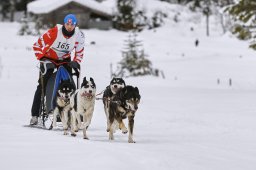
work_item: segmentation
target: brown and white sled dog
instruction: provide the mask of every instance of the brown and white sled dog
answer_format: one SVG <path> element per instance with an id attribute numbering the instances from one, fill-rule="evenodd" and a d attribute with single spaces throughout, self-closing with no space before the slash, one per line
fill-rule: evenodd
<path id="1" fill-rule="evenodd" d="M 72 124 L 73 128 L 71 128 L 71 134 L 72 136 L 76 136 L 75 131 L 78 131 L 78 129 L 82 129 L 83 131 L 83 138 L 85 139 L 89 139 L 87 136 L 86 132 L 89 126 L 90 125 L 94 110 L 95 102 L 96 85 L 93 78 L 91 78 L 87 81 L 85 76 L 81 85 L 81 88 L 79 89 L 71 96 L 70 103 L 72 118 Z M 81 116 L 82 118 L 84 120 L 81 120 Z"/>
<path id="2" fill-rule="evenodd" d="M 138 105 L 140 101 L 141 97 L 139 93 L 139 89 L 137 87 L 129 86 L 125 86 L 125 87 L 118 91 L 111 101 L 110 100 L 109 111 L 109 122 L 110 120 L 109 140 L 114 140 L 113 131 L 114 133 L 114 123 L 115 119 L 119 124 L 119 127 L 122 131 L 126 129 L 122 120 L 128 117 L 128 131 L 129 129 L 128 142 L 131 143 L 136 143 L 133 139 L 133 135 L 134 121 L 135 114 L 138 108 Z"/>
<path id="3" fill-rule="evenodd" d="M 70 100 L 71 95 L 75 92 L 75 86 L 69 80 L 66 80 L 62 81 L 58 88 L 58 90 L 56 96 L 56 106 L 53 112 L 53 127 L 56 127 L 57 117 L 59 115 L 62 122 L 64 131 L 64 135 L 68 134 L 67 133 L 69 118 L 70 118 L 68 110 L 69 110 Z"/>
<path id="4" fill-rule="evenodd" d="M 119 90 L 125 87 L 126 86 L 125 81 L 121 78 L 114 78 L 110 81 L 110 85 L 108 85 L 104 91 L 103 95 L 103 99 L 104 109 L 107 121 L 107 131 L 108 133 L 110 129 L 109 118 L 109 108 L 110 102 Z M 127 133 L 127 130 L 126 128 L 126 131 L 123 132 L 123 133 Z"/>

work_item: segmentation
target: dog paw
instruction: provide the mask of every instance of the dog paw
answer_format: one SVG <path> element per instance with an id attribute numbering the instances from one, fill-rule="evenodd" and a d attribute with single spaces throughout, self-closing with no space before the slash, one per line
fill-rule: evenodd
<path id="1" fill-rule="evenodd" d="M 83 139 L 89 140 L 89 138 L 87 137 L 83 137 Z"/>
<path id="2" fill-rule="evenodd" d="M 114 140 L 114 136 L 109 136 L 109 140 Z"/>
<path id="3" fill-rule="evenodd" d="M 76 137 L 76 134 L 74 133 L 72 133 L 71 136 Z"/>
<path id="4" fill-rule="evenodd" d="M 52 125 L 54 127 L 58 126 L 57 125 L 55 121 Z"/>
<path id="5" fill-rule="evenodd" d="M 68 132 L 64 132 L 64 135 L 68 135 Z"/>
<path id="6" fill-rule="evenodd" d="M 125 134 L 129 131 L 127 129 L 123 129 L 122 132 L 124 134 Z"/>
<path id="7" fill-rule="evenodd" d="M 130 139 L 129 138 L 128 143 L 136 143 L 134 140 Z"/>
<path id="8" fill-rule="evenodd" d="M 80 131 L 78 130 L 80 129 L 76 126 L 72 129 L 76 132 Z"/>

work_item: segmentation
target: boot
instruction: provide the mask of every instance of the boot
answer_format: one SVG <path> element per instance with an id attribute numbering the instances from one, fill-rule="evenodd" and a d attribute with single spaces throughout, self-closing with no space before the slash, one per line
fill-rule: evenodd
<path id="1" fill-rule="evenodd" d="M 30 121 L 30 125 L 36 125 L 38 122 L 38 117 L 36 116 L 32 116 L 31 120 Z"/>

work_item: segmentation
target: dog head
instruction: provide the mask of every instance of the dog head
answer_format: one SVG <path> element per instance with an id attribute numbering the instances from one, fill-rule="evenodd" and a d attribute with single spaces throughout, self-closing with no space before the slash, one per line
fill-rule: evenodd
<path id="1" fill-rule="evenodd" d="M 110 88 L 112 93 L 115 94 L 122 88 L 124 88 L 126 86 L 125 81 L 121 78 L 113 78 L 110 83 Z"/>
<path id="2" fill-rule="evenodd" d="M 85 76 L 81 85 L 81 89 L 80 89 L 82 93 L 82 95 L 81 93 L 82 97 L 90 98 L 90 99 L 94 97 L 95 97 L 96 89 L 96 85 L 93 78 L 91 78 L 91 76 L 89 81 L 86 80 L 86 78 Z"/>
<path id="3" fill-rule="evenodd" d="M 125 106 L 125 108 L 133 112 L 134 114 L 137 111 L 139 102 L 140 102 L 141 97 L 139 93 L 139 89 L 136 87 L 131 86 L 128 86 L 124 87 L 121 91 L 120 89 L 120 93 L 118 93 L 119 97 L 123 102 Z"/>
<path id="4" fill-rule="evenodd" d="M 66 80 L 62 81 L 58 89 L 58 95 L 57 93 L 58 98 L 59 98 L 64 101 L 67 102 L 69 102 L 69 100 L 71 96 L 74 92 L 75 91 L 75 87 L 74 84 L 72 84 L 69 80 Z"/>

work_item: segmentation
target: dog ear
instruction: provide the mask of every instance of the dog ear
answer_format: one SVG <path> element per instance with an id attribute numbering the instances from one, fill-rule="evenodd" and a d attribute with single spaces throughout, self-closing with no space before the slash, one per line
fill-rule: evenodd
<path id="1" fill-rule="evenodd" d="M 85 76 L 83 79 L 82 85 L 81 83 L 81 89 L 86 83 L 87 81 Z"/>
<path id="2" fill-rule="evenodd" d="M 93 82 L 94 82 L 94 80 L 91 76 L 90 78 L 90 81 Z"/>
<path id="3" fill-rule="evenodd" d="M 136 86 L 135 88 L 135 92 L 137 93 L 138 97 L 139 101 L 141 97 L 139 93 L 139 90 Z"/>
<path id="4" fill-rule="evenodd" d="M 58 96 L 60 96 L 60 90 L 56 91 L 58 92 L 57 95 Z"/>
<path id="5" fill-rule="evenodd" d="M 85 76 L 83 79 L 83 82 L 86 82 L 87 81 Z"/>
<path id="6" fill-rule="evenodd" d="M 123 80 L 124 86 L 126 86 L 126 85 L 125 81 L 121 78 L 122 82 Z"/>
<path id="7" fill-rule="evenodd" d="M 96 85 L 93 78 L 91 77 L 90 76 L 90 80 L 96 89 Z"/>
<path id="8" fill-rule="evenodd" d="M 109 84 L 111 84 L 112 81 L 114 81 L 115 77 L 113 77 L 110 82 Z"/>
<path id="9" fill-rule="evenodd" d="M 139 89 L 136 87 L 135 86 L 135 90 L 138 94 L 139 93 Z"/>

